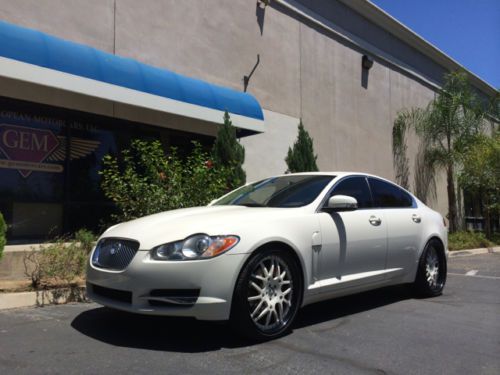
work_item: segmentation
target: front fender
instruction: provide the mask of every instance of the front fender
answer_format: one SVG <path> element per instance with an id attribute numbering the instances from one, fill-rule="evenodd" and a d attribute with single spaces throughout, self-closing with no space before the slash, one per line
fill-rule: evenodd
<path id="1" fill-rule="evenodd" d="M 307 291 L 312 275 L 313 234 L 321 231 L 317 214 L 310 214 L 299 217 L 289 218 L 283 219 L 278 222 L 266 223 L 262 223 L 254 227 L 250 230 L 243 231 L 240 236 L 240 242 L 235 248 L 230 251 L 236 254 L 243 254 L 253 253 L 269 243 L 279 243 L 283 244 L 292 250 L 299 259 L 303 274 L 304 288 Z"/>

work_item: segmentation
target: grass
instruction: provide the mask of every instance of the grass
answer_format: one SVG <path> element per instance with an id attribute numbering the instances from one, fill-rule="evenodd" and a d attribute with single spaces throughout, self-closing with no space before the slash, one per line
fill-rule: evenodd
<path id="1" fill-rule="evenodd" d="M 497 246 L 500 244 L 500 234 L 496 233 L 491 239 L 487 239 L 484 233 L 480 232 L 466 231 L 458 231 L 460 232 L 450 233 L 448 239 L 448 246 L 450 251 L 457 250 L 480 248 L 487 248 Z"/>

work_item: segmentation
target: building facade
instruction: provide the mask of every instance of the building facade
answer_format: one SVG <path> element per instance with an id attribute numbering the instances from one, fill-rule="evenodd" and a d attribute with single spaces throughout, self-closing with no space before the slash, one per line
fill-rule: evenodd
<path id="1" fill-rule="evenodd" d="M 246 151 L 245 169 L 249 181 L 284 172 L 286 152 L 295 139 L 300 118 L 313 138 L 320 170 L 349 170 L 367 172 L 394 179 L 391 145 L 392 126 L 397 113 L 402 109 L 427 105 L 439 89 L 444 73 L 462 68 L 457 63 L 368 1 L 358 0 L 272 0 L 268 6 L 256 0 L 140 0 L 0 0 L 0 38 L 11 41 L 10 47 L 0 47 L 0 207 L 9 225 L 8 239 L 12 243 L 66 232 L 85 226 L 95 229 L 98 219 L 106 216 L 112 208 L 100 192 L 98 172 L 103 155 L 124 149 L 133 138 L 160 139 L 166 147 L 188 148 L 193 138 L 209 146 L 222 120 L 221 112 L 227 108 L 240 132 Z M 468 71 L 472 85 L 485 98 L 495 95 L 496 90 Z M 443 179 L 438 182 L 438 195 L 432 205 L 445 215 L 447 210 L 446 188 Z M 96 72 L 85 71 L 86 62 L 79 57 L 98 55 Z M 145 81 L 155 73 L 163 86 L 151 91 L 156 81 L 149 85 L 132 81 L 139 76 Z M 164 77 L 173 72 L 183 81 L 175 92 Z M 197 98 L 204 81 L 214 103 Z M 130 61 L 140 65 L 140 73 L 127 71 Z M 409 155 L 415 154 L 417 145 L 410 142 Z M 51 52 L 52 43 L 64 46 Z M 38 54 L 36 62 L 26 50 Z M 68 64 L 63 66 L 54 60 L 54 56 Z M 103 64 L 112 65 L 108 73 Z M 180 89 L 184 96 L 175 97 Z"/>

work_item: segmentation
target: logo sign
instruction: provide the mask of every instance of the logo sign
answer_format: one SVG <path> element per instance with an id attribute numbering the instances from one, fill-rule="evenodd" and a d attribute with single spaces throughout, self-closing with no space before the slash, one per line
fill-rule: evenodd
<path id="1" fill-rule="evenodd" d="M 28 177 L 33 170 L 49 170 L 53 167 L 59 167 L 55 172 L 59 172 L 60 167 L 56 165 L 50 166 L 42 166 L 41 164 L 59 145 L 59 141 L 52 131 L 42 129 L 28 128 L 12 125 L 0 124 L 0 149 L 9 160 L 1 160 L 1 168 L 9 168 L 18 169 L 19 173 L 24 177 Z"/>
<path id="2" fill-rule="evenodd" d="M 63 172 L 63 166 L 58 164 L 47 163 L 45 161 L 60 162 L 65 160 L 67 146 L 66 137 L 62 136 L 56 136 L 52 131 L 44 129 L 25 127 L 7 124 L 0 124 L 0 151 L 4 154 L 7 159 L 0 159 L 0 168 L 15 169 L 26 179 L 33 171 L 59 173 Z M 71 160 L 87 156 L 95 150 L 99 145 L 99 141 L 88 140 L 72 137 L 70 155 Z"/>

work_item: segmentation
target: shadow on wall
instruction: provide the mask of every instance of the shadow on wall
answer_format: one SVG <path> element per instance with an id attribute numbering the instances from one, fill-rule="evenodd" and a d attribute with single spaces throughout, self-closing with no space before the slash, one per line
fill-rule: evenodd
<path id="1" fill-rule="evenodd" d="M 258 23 L 261 35 L 263 35 L 264 26 L 265 12 L 265 6 L 263 5 L 258 1 L 256 1 L 256 13 L 257 23 Z"/>
<path id="2" fill-rule="evenodd" d="M 72 321 L 71 326 L 80 333 L 105 343 L 117 346 L 169 352 L 195 353 L 220 350 L 222 348 L 234 348 L 250 346 L 254 343 L 239 337 L 228 324 L 224 323 L 205 322 L 187 318 L 180 318 L 152 316 L 127 313 L 101 307 L 90 309 L 81 313 Z M 299 311 L 296 321 L 293 326 L 296 331 L 308 326 L 314 331 L 321 331 L 328 330 L 334 332 L 336 328 L 349 323 L 349 319 L 344 317 L 395 303 L 412 298 L 409 289 L 403 286 L 395 286 L 335 299 L 310 305 Z M 314 326 L 328 321 L 332 321 L 327 328 Z"/>
<path id="3" fill-rule="evenodd" d="M 369 71 L 368 69 L 362 68 L 361 71 L 361 84 L 364 89 L 368 89 L 368 85 Z"/>
<path id="4" fill-rule="evenodd" d="M 372 67 L 374 62 L 373 58 L 367 55 L 363 55 L 362 57 L 361 66 L 362 67 L 361 71 L 361 79 L 362 87 L 366 89 L 368 88 L 368 85 L 369 71 Z"/>

